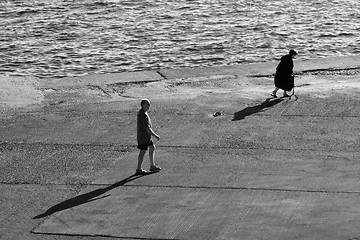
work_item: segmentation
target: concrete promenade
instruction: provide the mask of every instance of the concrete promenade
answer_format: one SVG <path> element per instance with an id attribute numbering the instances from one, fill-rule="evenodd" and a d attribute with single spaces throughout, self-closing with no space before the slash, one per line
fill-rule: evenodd
<path id="1" fill-rule="evenodd" d="M 2 88 L 0 92 L 0 203 L 0 239 L 59 240 L 88 239 L 145 239 L 246 240 L 293 239 L 360 240 L 359 220 L 360 216 L 360 56 L 295 61 L 295 95 L 290 98 L 270 99 L 270 93 L 273 89 L 273 76 L 277 62 L 231 66 L 195 68 L 98 75 L 62 79 L 42 80 L 30 78 L 0 77 Z M 151 100 L 150 114 L 155 131 L 162 137 L 157 143 L 156 161 L 164 170 L 140 177 L 134 175 L 137 160 L 136 137 L 136 113 L 140 107 L 140 100 L 145 97 Z M 142 166 L 148 170 L 147 155 Z"/>

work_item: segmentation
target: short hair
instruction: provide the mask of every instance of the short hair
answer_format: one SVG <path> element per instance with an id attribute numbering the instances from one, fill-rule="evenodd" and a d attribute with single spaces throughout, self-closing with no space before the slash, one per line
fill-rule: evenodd
<path id="1" fill-rule="evenodd" d="M 150 104 L 150 101 L 147 99 L 142 99 L 141 104 L 142 107 L 144 104 Z"/>
<path id="2" fill-rule="evenodd" d="M 292 48 L 289 52 L 289 55 L 298 55 L 298 53 L 293 49 Z"/>

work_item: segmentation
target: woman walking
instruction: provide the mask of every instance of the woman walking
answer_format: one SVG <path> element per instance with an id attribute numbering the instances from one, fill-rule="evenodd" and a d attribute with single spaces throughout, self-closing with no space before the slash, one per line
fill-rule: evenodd
<path id="1" fill-rule="evenodd" d="M 294 65 L 293 63 L 293 59 L 298 53 L 294 50 L 290 50 L 288 54 L 281 57 L 281 60 L 276 69 L 276 72 L 274 80 L 275 84 L 275 88 L 273 92 L 272 91 L 271 96 L 276 97 L 278 96 L 276 94 L 279 89 L 282 89 L 284 92 L 283 96 L 286 97 L 290 97 L 287 93 L 287 91 L 291 91 L 292 88 L 293 90 L 294 84 L 294 78 L 293 69 Z"/>

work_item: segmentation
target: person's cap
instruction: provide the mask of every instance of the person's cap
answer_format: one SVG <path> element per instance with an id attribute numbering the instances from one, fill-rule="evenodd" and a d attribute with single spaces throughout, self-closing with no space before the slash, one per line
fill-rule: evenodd
<path id="1" fill-rule="evenodd" d="M 297 51 L 296 51 L 293 49 L 292 48 L 289 52 L 290 55 L 298 55 Z"/>

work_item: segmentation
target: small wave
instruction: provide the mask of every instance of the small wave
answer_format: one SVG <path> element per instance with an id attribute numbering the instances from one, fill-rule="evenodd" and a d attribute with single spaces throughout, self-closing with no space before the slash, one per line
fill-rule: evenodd
<path id="1" fill-rule="evenodd" d="M 355 36 L 355 34 L 351 33 L 341 33 L 337 35 L 340 36 L 344 36 L 348 37 Z"/>
<path id="2" fill-rule="evenodd" d="M 344 33 L 335 33 L 337 34 L 333 33 L 325 34 L 320 34 L 319 37 L 325 38 L 329 38 L 344 37 L 350 37 L 355 36 L 355 34 L 346 32 L 342 32 Z"/>
<path id="3" fill-rule="evenodd" d="M 93 3 L 92 4 L 92 5 L 99 6 L 106 6 L 114 2 L 106 0 L 98 0 Z"/>
<path id="4" fill-rule="evenodd" d="M 20 16 L 30 14 L 35 14 L 39 12 L 38 10 L 32 9 L 24 9 L 26 10 L 21 10 L 18 12 L 16 13 Z"/>
<path id="5" fill-rule="evenodd" d="M 272 44 L 270 43 L 264 43 L 257 46 L 259 48 L 267 49 L 272 47 Z"/>
<path id="6" fill-rule="evenodd" d="M 170 15 L 163 15 L 158 17 L 160 17 L 160 19 L 167 20 L 174 19 L 174 17 Z"/>
<path id="7" fill-rule="evenodd" d="M 331 38 L 336 37 L 339 35 L 337 34 L 320 34 L 319 37 L 322 38 Z"/>

